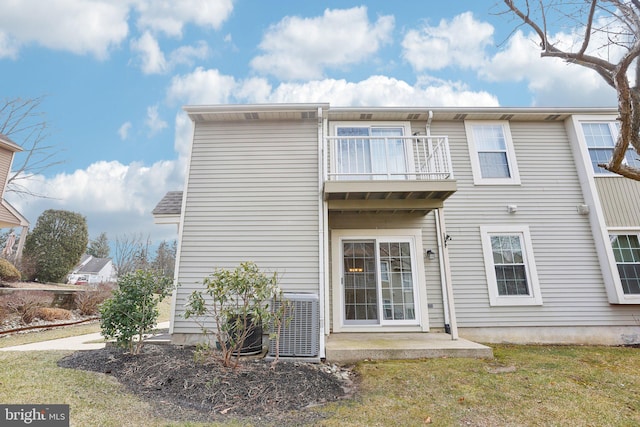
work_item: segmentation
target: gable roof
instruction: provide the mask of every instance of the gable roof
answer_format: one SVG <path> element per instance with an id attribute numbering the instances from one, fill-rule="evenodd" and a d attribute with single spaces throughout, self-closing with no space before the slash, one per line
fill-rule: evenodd
<path id="1" fill-rule="evenodd" d="M 78 269 L 77 269 L 76 273 L 81 274 L 96 274 L 100 272 L 104 267 L 112 261 L 110 258 L 99 258 L 91 257 L 91 259 L 83 265 Z"/>

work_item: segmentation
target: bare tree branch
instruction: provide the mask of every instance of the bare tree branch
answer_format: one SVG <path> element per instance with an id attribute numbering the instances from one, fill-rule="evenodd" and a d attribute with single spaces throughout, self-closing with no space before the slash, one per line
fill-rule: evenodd
<path id="1" fill-rule="evenodd" d="M 0 133 L 8 137 L 22 147 L 24 151 L 16 154 L 12 170 L 7 180 L 6 191 L 26 195 L 47 198 L 45 194 L 36 194 L 20 182 L 31 180 L 36 176 L 43 173 L 52 167 L 64 163 L 56 158 L 61 150 L 52 145 L 44 145 L 44 141 L 50 136 L 49 127 L 44 114 L 41 110 L 45 97 L 24 98 L 5 99 L 0 106 Z"/>
<path id="2" fill-rule="evenodd" d="M 640 180 L 640 169 L 624 163 L 630 146 L 640 155 L 640 65 L 638 59 L 640 55 L 640 0 L 583 0 L 575 5 L 588 7 L 588 13 L 582 14 L 583 8 L 571 9 L 576 13 L 572 16 L 566 12 L 567 2 L 545 2 L 538 0 L 540 17 L 536 18 L 532 15 L 529 0 L 522 0 L 523 7 L 519 7 L 514 0 L 503 0 L 509 12 L 513 13 L 524 24 L 534 31 L 540 41 L 541 56 L 559 58 L 566 62 L 594 70 L 617 92 L 620 130 L 611 158 L 607 164 L 598 165 L 607 170 L 635 180 Z M 565 18 L 571 17 L 575 25 L 574 29 L 576 33 L 582 33 L 582 42 L 577 50 L 560 48 L 549 39 L 547 23 L 548 16 L 553 13 Z M 612 46 L 620 47 L 623 53 L 616 59 L 612 59 L 607 49 Z M 592 46 L 595 34 L 606 36 L 606 42 L 600 46 Z M 631 67 L 635 68 L 635 79 L 631 81 Z M 595 26 L 597 18 L 599 24 Z"/>

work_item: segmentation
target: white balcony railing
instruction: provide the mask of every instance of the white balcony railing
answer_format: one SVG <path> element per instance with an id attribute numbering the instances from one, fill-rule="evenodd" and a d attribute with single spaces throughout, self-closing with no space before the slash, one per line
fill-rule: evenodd
<path id="1" fill-rule="evenodd" d="M 440 180 L 453 179 L 453 173 L 447 136 L 413 136 L 409 137 L 391 136 L 387 137 L 379 136 L 372 137 L 352 136 L 327 137 L 329 153 L 325 149 L 325 177 L 329 180 Z"/>

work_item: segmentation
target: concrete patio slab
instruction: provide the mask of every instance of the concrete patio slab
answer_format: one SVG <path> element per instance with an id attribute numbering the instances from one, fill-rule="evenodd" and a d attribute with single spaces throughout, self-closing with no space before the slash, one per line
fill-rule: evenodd
<path id="1" fill-rule="evenodd" d="M 326 359 L 331 362 L 350 363 L 361 360 L 410 359 L 448 357 L 481 358 L 493 358 L 493 352 L 490 347 L 464 339 L 452 340 L 450 334 L 440 333 L 341 333 L 329 335 L 326 344 Z"/>

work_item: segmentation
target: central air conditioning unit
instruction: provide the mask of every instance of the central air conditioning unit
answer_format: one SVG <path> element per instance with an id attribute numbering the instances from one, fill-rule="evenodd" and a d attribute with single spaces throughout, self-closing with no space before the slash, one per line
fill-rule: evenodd
<path id="1" fill-rule="evenodd" d="M 284 315 L 279 338 L 279 357 L 317 358 L 319 354 L 319 326 L 320 321 L 319 310 L 319 296 L 314 294 L 300 294 L 284 293 L 284 301 L 275 301 L 273 309 L 278 310 L 284 305 Z M 269 358 L 276 357 L 276 337 L 269 339 Z M 272 324 L 271 330 L 275 333 L 275 326 Z"/>

